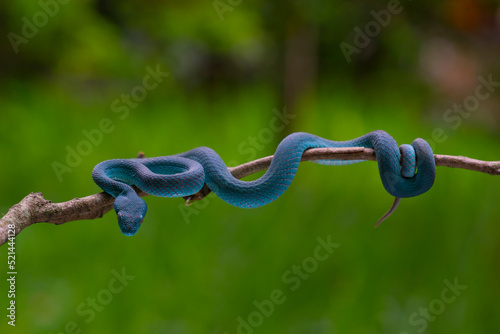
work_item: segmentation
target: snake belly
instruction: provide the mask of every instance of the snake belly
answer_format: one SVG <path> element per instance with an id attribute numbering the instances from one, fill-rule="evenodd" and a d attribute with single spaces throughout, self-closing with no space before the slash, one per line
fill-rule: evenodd
<path id="1" fill-rule="evenodd" d="M 380 175 L 385 190 L 397 198 L 403 198 L 417 196 L 427 191 L 432 187 L 435 177 L 435 162 L 432 150 L 425 140 L 418 138 L 412 144 L 399 147 L 394 139 L 386 132 L 377 130 L 352 140 L 344 141 L 334 141 L 322 138 L 312 134 L 301 132 L 293 133 L 283 139 L 277 148 L 267 172 L 257 180 L 249 181 L 239 180 L 232 176 L 220 156 L 211 148 L 201 147 L 176 155 L 153 158 L 108 160 L 100 163 L 94 168 L 92 176 L 96 184 L 115 198 L 114 206 L 122 234 L 133 236 L 141 225 L 147 210 L 146 203 L 139 197 L 131 186 L 134 185 L 148 194 L 164 197 L 177 197 L 193 195 L 199 191 L 205 183 L 216 195 L 229 204 L 243 208 L 254 208 L 271 203 L 284 193 L 291 183 L 296 173 L 304 151 L 311 148 L 365 147 L 375 149 Z M 331 165 L 348 164 L 359 162 L 364 160 L 319 160 L 315 163 Z"/>

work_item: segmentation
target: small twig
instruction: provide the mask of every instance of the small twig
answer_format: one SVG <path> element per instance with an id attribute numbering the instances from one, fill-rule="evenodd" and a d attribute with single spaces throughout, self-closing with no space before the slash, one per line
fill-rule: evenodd
<path id="1" fill-rule="evenodd" d="M 113 208 L 114 198 L 106 193 L 102 192 L 82 198 L 76 198 L 66 202 L 54 203 L 45 199 L 41 193 L 31 193 L 10 209 L 0 220 L 0 246 L 7 241 L 9 225 L 14 227 L 15 235 L 19 234 L 25 227 L 39 222 L 51 223 L 57 225 L 72 221 L 93 219 L 101 217 Z M 340 160 L 376 160 L 374 150 L 361 147 L 351 148 L 326 148 L 310 149 L 304 152 L 302 161 L 335 159 Z M 460 156 L 435 155 L 436 165 L 464 169 L 495 175 L 500 175 L 500 161 L 483 161 Z M 273 156 L 268 156 L 229 169 L 233 176 L 239 179 L 268 168 Z M 199 193 L 186 197 L 187 203 L 201 199 L 211 192 L 206 185 Z M 141 197 L 149 195 L 137 189 L 136 190 Z M 142 153 L 137 157 L 145 157 Z"/>

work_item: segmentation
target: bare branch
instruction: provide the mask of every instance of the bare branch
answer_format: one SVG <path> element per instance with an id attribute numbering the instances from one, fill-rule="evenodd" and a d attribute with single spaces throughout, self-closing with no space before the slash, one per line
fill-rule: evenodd
<path id="1" fill-rule="evenodd" d="M 367 160 L 376 161 L 375 150 L 362 147 L 350 147 L 348 148 L 318 148 L 306 150 L 303 155 L 301 161 L 328 160 L 328 159 L 343 160 Z M 454 168 L 460 168 L 485 173 L 492 175 L 500 175 L 500 161 L 483 161 L 460 156 L 439 155 L 435 154 L 435 161 L 437 166 L 442 166 Z M 268 156 L 229 169 L 235 178 L 241 178 L 266 169 L 268 168 L 273 156 Z"/>
<path id="2" fill-rule="evenodd" d="M 0 246 L 8 240 L 8 231 L 10 226 L 17 236 L 25 227 L 33 224 L 43 222 L 57 225 L 72 221 L 93 219 L 101 217 L 113 208 L 114 198 L 105 192 L 96 194 L 81 198 L 75 198 L 69 201 L 60 203 L 53 203 L 45 199 L 41 193 L 32 193 L 10 208 L 7 214 L 0 219 Z M 361 147 L 353 147 L 351 148 L 319 148 L 306 150 L 302 157 L 302 161 L 326 160 L 330 159 L 343 160 L 376 160 L 374 150 Z M 436 165 L 470 170 L 495 175 L 500 175 L 500 161 L 483 161 L 460 156 L 435 155 Z M 229 169 L 233 176 L 239 179 L 268 168 L 273 156 L 268 156 Z M 210 189 L 206 185 L 201 191 L 191 196 L 185 197 L 187 205 L 201 199 L 210 193 Z M 142 197 L 149 195 L 136 188 L 137 193 Z"/>

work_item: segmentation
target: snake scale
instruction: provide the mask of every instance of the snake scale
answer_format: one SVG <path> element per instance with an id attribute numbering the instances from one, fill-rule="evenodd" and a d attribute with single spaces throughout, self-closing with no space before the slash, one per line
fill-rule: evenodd
<path id="1" fill-rule="evenodd" d="M 432 149 L 425 140 L 418 138 L 410 145 L 398 146 L 395 140 L 386 132 L 378 130 L 348 141 L 334 141 L 322 138 L 312 134 L 301 132 L 293 133 L 283 139 L 277 148 L 271 163 L 265 174 L 256 180 L 250 181 L 242 181 L 234 178 L 219 155 L 209 147 L 200 147 L 175 155 L 151 158 L 119 159 L 108 160 L 97 164 L 93 170 L 92 176 L 95 183 L 106 192 L 115 197 L 114 208 L 116 212 L 120 229 L 123 234 L 130 236 L 135 234 L 143 222 L 147 209 L 146 203 L 135 192 L 132 185 L 151 195 L 166 197 L 183 197 L 195 194 L 206 184 L 219 198 L 232 205 L 243 208 L 256 208 L 270 203 L 283 194 L 290 185 L 296 173 L 304 151 L 311 148 L 365 147 L 374 149 L 378 164 L 379 172 L 384 188 L 397 199 L 392 208 L 379 222 L 392 213 L 401 198 L 417 196 L 429 190 L 434 183 L 436 166 Z M 357 163 L 364 160 L 316 160 L 320 164 L 333 165 Z"/>

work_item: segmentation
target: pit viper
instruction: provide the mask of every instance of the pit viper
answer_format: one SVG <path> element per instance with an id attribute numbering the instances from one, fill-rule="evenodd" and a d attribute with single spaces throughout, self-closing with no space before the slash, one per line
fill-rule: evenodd
<path id="1" fill-rule="evenodd" d="M 284 138 L 278 146 L 268 169 L 264 175 L 254 181 L 244 181 L 234 178 L 220 156 L 209 147 L 199 147 L 180 154 L 151 158 L 120 159 L 106 160 L 96 165 L 92 173 L 93 180 L 102 190 L 115 197 L 114 206 L 121 232 L 128 236 L 136 234 L 144 219 L 147 209 L 145 201 L 138 196 L 132 185 L 151 195 L 166 197 L 185 197 L 197 193 L 205 184 L 223 201 L 240 208 L 255 208 L 268 204 L 282 195 L 290 185 L 297 171 L 302 155 L 307 149 L 314 148 L 364 147 L 374 149 L 382 182 L 386 191 L 396 198 L 393 207 L 379 222 L 389 216 L 402 198 L 413 197 L 424 193 L 432 187 L 435 179 L 436 167 L 432 149 L 425 140 L 418 138 L 410 145 L 404 144 L 399 147 L 394 139 L 386 132 L 378 130 L 348 141 L 334 141 L 322 138 L 312 134 L 301 132 L 293 133 Z M 365 160 L 317 160 L 316 163 L 328 165 L 350 164 L 360 162 Z"/>

